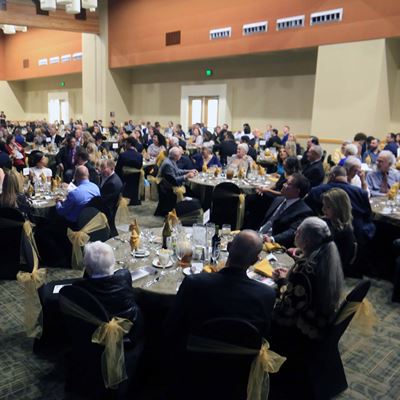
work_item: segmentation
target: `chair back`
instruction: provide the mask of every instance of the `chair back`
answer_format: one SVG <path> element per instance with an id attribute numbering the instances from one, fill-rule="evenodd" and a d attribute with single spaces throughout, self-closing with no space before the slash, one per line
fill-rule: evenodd
<path id="1" fill-rule="evenodd" d="M 85 206 L 85 208 L 90 207 L 96 208 L 97 209 L 102 212 L 104 212 L 104 208 L 103 203 L 101 196 L 94 196 Z"/>
<path id="2" fill-rule="evenodd" d="M 202 223 L 203 219 L 203 210 L 200 201 L 197 199 L 190 200 L 184 200 L 176 204 L 175 208 L 177 215 L 181 222 L 183 226 L 191 226 L 195 223 Z"/>
<path id="3" fill-rule="evenodd" d="M 96 318 L 105 322 L 109 321 L 109 316 L 107 312 L 98 300 L 90 293 L 85 289 L 72 285 L 65 286 L 60 290 L 59 301 L 61 311 L 63 314 L 63 319 L 66 330 L 71 342 L 72 347 L 66 371 L 67 384 L 71 389 L 80 393 L 91 392 L 102 392 L 105 390 L 102 376 L 101 365 L 101 357 L 104 347 L 97 344 L 92 343 L 92 336 L 97 327 L 89 322 L 73 316 L 68 313 L 66 303 L 68 301 L 72 302 L 85 310 Z"/>
<path id="4" fill-rule="evenodd" d="M 21 212 L 18 209 L 5 207 L 0 209 L 0 253 L 2 254 L 0 272 L 0 279 L 15 279 L 17 273 L 21 270 L 27 272 L 32 271 L 33 265 L 33 258 L 32 249 L 28 241 L 23 239 L 23 224 L 25 219 Z M 21 266 L 21 253 L 25 256 L 26 265 Z"/>
<path id="5" fill-rule="evenodd" d="M 249 349 L 254 349 L 255 355 L 251 355 L 226 354 L 215 352 L 200 352 L 194 351 L 189 347 L 186 354 L 186 361 L 183 366 L 184 380 L 184 393 L 182 394 L 192 399 L 219 399 L 224 398 L 232 400 L 246 399 L 247 386 L 251 364 L 261 347 L 262 343 L 262 339 L 257 329 L 251 324 L 244 320 L 232 318 L 216 318 L 206 322 L 192 335 L 214 341 L 226 343 Z M 201 379 L 201 385 L 199 385 L 199 379 Z"/>
<path id="6" fill-rule="evenodd" d="M 224 182 L 217 185 L 212 192 L 212 200 L 210 221 L 220 226 L 224 224 L 230 224 L 233 231 L 242 227 L 237 226 L 237 222 L 239 201 L 239 195 L 242 194 L 242 190 L 236 185 L 230 182 Z"/>
<path id="7" fill-rule="evenodd" d="M 78 218 L 77 225 L 79 231 L 91 220 L 100 212 L 97 208 L 91 207 L 85 207 L 81 212 Z M 108 240 L 110 236 L 110 227 L 105 227 L 105 228 L 95 231 L 89 234 L 91 242 L 100 241 L 104 242 Z"/>
<path id="8" fill-rule="evenodd" d="M 140 183 L 141 179 L 141 174 L 140 170 L 134 171 L 130 168 L 124 166 L 123 173 L 123 181 L 124 185 L 123 190 L 123 197 L 130 198 L 131 200 L 130 205 L 140 205 L 141 203 Z"/>

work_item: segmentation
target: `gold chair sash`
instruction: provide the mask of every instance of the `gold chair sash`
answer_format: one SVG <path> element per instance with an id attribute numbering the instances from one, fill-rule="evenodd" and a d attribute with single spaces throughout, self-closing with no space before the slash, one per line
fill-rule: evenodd
<path id="1" fill-rule="evenodd" d="M 95 231 L 103 229 L 108 227 L 108 222 L 106 216 L 100 212 L 91 220 L 79 231 L 74 231 L 68 227 L 67 234 L 68 238 L 72 244 L 72 268 L 74 269 L 83 268 L 83 257 L 81 248 L 89 242 L 90 238 L 89 234 Z"/>
<path id="2" fill-rule="evenodd" d="M 62 310 L 72 316 L 83 320 L 98 327 L 92 335 L 92 342 L 105 346 L 101 359 L 102 367 L 102 374 L 104 382 L 106 388 L 114 389 L 122 382 L 127 379 L 123 341 L 123 336 L 129 332 L 133 324 L 130 320 L 117 317 L 113 317 L 110 321 L 106 322 L 99 319 L 72 301 L 61 295 L 62 299 L 61 304 Z"/>
<path id="3" fill-rule="evenodd" d="M 338 325 L 342 322 L 349 317 L 354 314 L 353 318 L 351 322 L 352 326 L 357 329 L 362 333 L 367 335 L 371 335 L 374 327 L 377 322 L 377 318 L 376 313 L 373 306 L 365 297 L 362 302 L 348 302 L 344 308 L 335 322 L 335 325 Z"/>
<path id="4" fill-rule="evenodd" d="M 150 199 L 153 201 L 158 201 L 158 194 L 157 187 L 160 182 L 161 182 L 161 178 L 152 176 L 153 175 L 148 175 L 147 178 L 150 184 Z"/>
<path id="5" fill-rule="evenodd" d="M 177 198 L 177 202 L 180 202 L 184 200 L 184 194 L 186 193 L 186 189 L 185 186 L 175 186 L 172 188 L 174 193 L 176 194 Z"/>
<path id="6" fill-rule="evenodd" d="M 129 214 L 129 210 L 128 205 L 129 207 L 130 200 L 129 198 L 121 197 L 120 198 L 118 204 L 118 206 L 115 217 L 115 222 L 116 226 L 118 226 L 123 224 L 127 224 L 130 217 Z"/>
<path id="7" fill-rule="evenodd" d="M 143 168 L 139 169 L 131 167 L 123 167 L 123 169 L 122 170 L 124 175 L 126 175 L 138 173 L 140 174 L 139 179 L 139 199 L 143 199 L 145 191 L 144 186 L 144 182 L 145 174 Z"/>
<path id="8" fill-rule="evenodd" d="M 239 346 L 216 340 L 194 336 L 190 336 L 188 340 L 187 349 L 194 352 L 201 352 L 219 354 L 254 355 L 255 357 L 251 365 L 248 382 L 247 391 L 247 400 L 259 400 L 268 398 L 269 384 L 268 373 L 274 373 L 278 372 L 281 366 L 287 359 L 269 349 L 269 344 L 264 338 L 262 344 L 261 349 L 257 350 Z"/>
<path id="9" fill-rule="evenodd" d="M 158 167 L 160 167 L 162 163 L 166 158 L 166 155 L 164 151 L 160 151 L 160 152 L 157 157 L 155 162 Z"/>

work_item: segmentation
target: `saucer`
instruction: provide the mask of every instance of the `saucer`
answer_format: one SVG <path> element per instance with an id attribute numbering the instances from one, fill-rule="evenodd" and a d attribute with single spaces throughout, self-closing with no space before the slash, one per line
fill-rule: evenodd
<path id="1" fill-rule="evenodd" d="M 144 258 L 149 256 L 150 254 L 151 253 L 147 250 L 139 249 L 141 250 L 133 251 L 133 253 L 134 257 L 139 258 Z"/>
<path id="2" fill-rule="evenodd" d="M 152 261 L 152 265 L 155 267 L 159 268 L 163 268 L 159 262 L 159 258 L 157 257 Z M 173 263 L 171 259 L 166 266 L 164 268 L 166 268 L 170 267 L 174 264 Z"/>

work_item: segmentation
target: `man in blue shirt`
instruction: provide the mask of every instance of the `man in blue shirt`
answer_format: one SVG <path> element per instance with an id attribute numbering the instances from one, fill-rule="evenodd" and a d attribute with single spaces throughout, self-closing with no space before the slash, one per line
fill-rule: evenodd
<path id="1" fill-rule="evenodd" d="M 386 141 L 387 143 L 383 150 L 386 150 L 391 151 L 396 158 L 397 156 L 397 152 L 398 146 L 396 142 L 396 135 L 393 133 L 388 133 L 386 137 Z"/>
<path id="2" fill-rule="evenodd" d="M 392 185 L 396 183 L 400 182 L 400 175 L 398 171 L 393 168 L 395 162 L 395 158 L 391 152 L 387 150 L 382 150 L 377 159 L 376 166 L 377 164 L 377 171 L 369 173 L 366 180 L 372 196 L 385 196 L 389 191 Z"/>
<path id="3" fill-rule="evenodd" d="M 100 196 L 100 191 L 97 185 L 89 181 L 89 173 L 87 167 L 83 166 L 79 166 L 76 170 L 75 175 L 75 181 L 77 184 L 77 188 L 70 192 L 64 202 L 58 199 L 56 203 L 56 209 L 58 214 L 70 222 L 76 222 L 82 209 L 94 196 Z"/>

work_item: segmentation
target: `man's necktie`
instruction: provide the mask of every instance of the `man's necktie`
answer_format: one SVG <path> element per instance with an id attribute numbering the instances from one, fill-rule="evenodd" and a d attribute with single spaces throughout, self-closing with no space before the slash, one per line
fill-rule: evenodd
<path id="1" fill-rule="evenodd" d="M 277 208 L 268 221 L 263 225 L 261 227 L 259 230 L 260 233 L 267 234 L 271 234 L 272 232 L 273 223 L 279 218 L 281 214 L 285 211 L 286 207 L 287 200 L 285 199 Z"/>
<path id="2" fill-rule="evenodd" d="M 388 193 L 389 189 L 388 180 L 388 173 L 386 172 L 387 173 L 383 173 L 382 180 L 380 187 L 380 192 L 383 193 Z"/>

